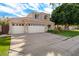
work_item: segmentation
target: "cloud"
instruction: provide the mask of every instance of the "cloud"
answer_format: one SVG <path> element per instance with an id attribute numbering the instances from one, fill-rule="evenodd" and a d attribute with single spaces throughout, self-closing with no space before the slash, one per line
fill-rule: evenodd
<path id="1" fill-rule="evenodd" d="M 30 12 L 35 11 L 40 12 L 51 13 L 52 10 L 49 3 L 2 3 L 6 5 L 1 5 L 1 2 L 0 4 L 0 13 L 1 11 L 4 12 L 9 13 L 13 15 L 15 15 L 19 17 L 25 16 Z M 7 14 L 6 13 L 6 15 L 7 15 Z"/>
<path id="2" fill-rule="evenodd" d="M 17 3 L 3 3 L 7 5 L 8 5 L 13 8 L 16 8 L 17 7 Z"/>
<path id="3" fill-rule="evenodd" d="M 51 8 L 45 8 L 45 11 L 43 12 L 50 14 L 51 14 L 52 10 Z"/>
<path id="4" fill-rule="evenodd" d="M 14 10 L 8 7 L 2 6 L 0 6 L 0 11 L 9 12 L 7 13 L 12 13 L 13 15 L 14 11 Z"/>
<path id="5" fill-rule="evenodd" d="M 0 11 L 9 13 L 17 16 L 20 17 L 24 15 L 28 15 L 23 12 L 24 7 L 23 9 L 22 5 L 18 4 L 20 5 L 16 4 L 12 3 L 14 4 L 5 4 L 10 6 L 11 7 L 6 6 L 8 7 L 2 6 L 0 6 Z"/>

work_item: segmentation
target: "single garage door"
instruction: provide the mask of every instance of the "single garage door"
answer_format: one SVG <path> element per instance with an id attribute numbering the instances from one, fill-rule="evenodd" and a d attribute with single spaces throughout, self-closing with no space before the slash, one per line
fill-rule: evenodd
<path id="1" fill-rule="evenodd" d="M 19 34 L 24 33 L 24 26 L 23 25 L 15 24 L 17 25 L 12 25 L 11 30 L 11 34 Z"/>
<path id="2" fill-rule="evenodd" d="M 32 25 L 28 26 L 28 33 L 34 33 L 45 32 L 45 30 L 46 26 L 42 25 Z"/>

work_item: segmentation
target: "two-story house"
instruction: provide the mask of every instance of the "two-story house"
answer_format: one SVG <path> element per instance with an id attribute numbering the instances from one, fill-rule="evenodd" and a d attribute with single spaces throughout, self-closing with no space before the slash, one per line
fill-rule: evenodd
<path id="1" fill-rule="evenodd" d="M 33 33 L 46 32 L 49 28 L 53 29 L 54 27 L 54 23 L 50 21 L 50 15 L 45 13 L 40 12 L 42 13 L 34 12 L 32 14 L 31 12 L 28 16 L 27 14 L 27 17 L 22 17 L 12 18 L 8 18 L 9 26 L 9 32 L 10 34 L 14 34 L 27 33 Z"/>

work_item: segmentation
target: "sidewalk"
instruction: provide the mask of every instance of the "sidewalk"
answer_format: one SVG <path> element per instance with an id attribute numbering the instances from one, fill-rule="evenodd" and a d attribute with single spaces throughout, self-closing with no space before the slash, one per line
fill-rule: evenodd
<path id="1" fill-rule="evenodd" d="M 12 35 L 3 34 L 1 35 L 0 36 L 1 37 L 11 36 Z"/>

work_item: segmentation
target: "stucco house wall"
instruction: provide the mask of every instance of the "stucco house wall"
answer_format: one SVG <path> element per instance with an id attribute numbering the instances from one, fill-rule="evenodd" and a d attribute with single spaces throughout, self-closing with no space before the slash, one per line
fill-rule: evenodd
<path id="1" fill-rule="evenodd" d="M 33 32 L 46 32 L 48 29 L 48 25 L 52 26 L 50 28 L 50 29 L 54 29 L 54 22 L 51 22 L 50 19 L 50 15 L 46 13 L 40 12 L 41 13 L 36 12 L 32 12 L 34 13 L 31 13 L 25 17 L 9 18 L 7 18 L 7 22 L 9 22 L 9 32 L 10 34 L 15 33 L 20 33 Z M 35 16 L 36 14 L 36 18 Z"/>
<path id="2" fill-rule="evenodd" d="M 78 26 L 69 26 L 69 29 L 72 30 L 77 30 Z"/>
<path id="3" fill-rule="evenodd" d="M 78 26 L 74 25 L 70 26 L 69 25 L 69 30 L 77 30 Z M 65 25 L 58 25 L 58 27 L 60 27 L 63 31 L 65 29 Z M 53 27 L 54 27 L 54 26 L 53 25 Z"/>

